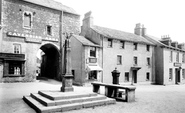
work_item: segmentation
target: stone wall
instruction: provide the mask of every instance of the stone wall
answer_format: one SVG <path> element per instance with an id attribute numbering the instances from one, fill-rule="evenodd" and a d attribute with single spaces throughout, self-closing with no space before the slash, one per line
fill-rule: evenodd
<path id="1" fill-rule="evenodd" d="M 47 42 L 59 46 L 59 42 L 58 41 L 60 36 L 60 19 L 61 11 L 56 10 L 30 3 L 18 0 L 3 0 L 2 7 L 2 22 L 4 27 L 2 32 L 3 36 L 0 52 L 5 53 L 13 53 L 13 45 L 14 43 L 22 45 L 21 46 L 21 53 L 26 55 L 25 62 L 25 71 L 26 76 L 32 76 L 28 78 L 35 78 L 36 64 L 36 56 L 37 52 L 42 45 Z M 79 34 L 80 32 L 80 16 L 64 12 L 63 15 L 63 32 L 72 32 L 75 34 Z M 26 35 L 37 36 L 42 38 L 42 41 L 38 43 L 32 42 L 27 42 L 25 41 L 25 37 L 13 36 L 8 36 L 7 33 L 9 32 L 13 32 Z M 32 19 L 31 28 L 24 28 L 23 25 L 23 14 L 25 11 L 31 13 L 33 17 Z M 46 26 L 48 25 L 52 26 L 52 35 L 48 35 L 46 32 Z M 49 40 L 45 40 L 47 36 L 47 39 L 58 39 L 58 40 L 53 41 Z"/>

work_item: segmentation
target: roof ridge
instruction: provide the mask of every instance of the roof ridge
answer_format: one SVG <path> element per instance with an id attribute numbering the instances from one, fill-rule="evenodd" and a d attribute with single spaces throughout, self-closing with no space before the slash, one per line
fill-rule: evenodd
<path id="1" fill-rule="evenodd" d="M 147 44 L 154 45 L 154 44 L 142 36 L 139 36 L 133 33 L 123 31 L 110 28 L 103 27 L 95 25 L 94 25 L 90 28 L 92 29 L 98 33 L 108 37 L 110 38 L 122 40 L 133 42 L 142 43 Z"/>
<path id="2" fill-rule="evenodd" d="M 82 43 L 82 45 L 87 45 L 94 46 L 98 46 L 98 47 L 100 46 L 96 44 L 90 40 L 84 37 L 85 36 L 77 35 L 73 35 L 78 41 Z M 80 36 L 82 38 L 83 37 L 83 40 L 88 41 L 88 42 L 87 43 L 86 43 L 79 39 Z M 91 43 L 93 44 L 88 44 L 89 41 L 90 43 Z"/>
<path id="3" fill-rule="evenodd" d="M 108 29 L 117 31 L 122 32 L 129 33 L 131 32 L 128 32 L 120 30 L 107 27 L 97 26 L 99 25 L 92 25 L 95 26 Z M 132 33 L 130 34 L 135 34 L 133 33 Z"/>
<path id="4" fill-rule="evenodd" d="M 74 9 L 70 7 L 65 5 L 60 2 L 53 0 L 21 0 L 23 1 L 38 5 L 53 9 L 57 10 L 62 11 L 76 15 L 79 15 Z"/>

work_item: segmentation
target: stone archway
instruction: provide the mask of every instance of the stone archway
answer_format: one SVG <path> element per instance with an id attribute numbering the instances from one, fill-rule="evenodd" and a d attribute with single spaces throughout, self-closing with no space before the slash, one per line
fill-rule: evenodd
<path id="1" fill-rule="evenodd" d="M 44 77 L 54 79 L 58 79 L 59 77 L 59 54 L 60 56 L 58 48 L 54 45 L 49 43 L 47 44 L 45 44 L 40 47 L 40 51 L 41 49 L 43 53 L 41 57 L 40 75 L 42 77 Z"/>

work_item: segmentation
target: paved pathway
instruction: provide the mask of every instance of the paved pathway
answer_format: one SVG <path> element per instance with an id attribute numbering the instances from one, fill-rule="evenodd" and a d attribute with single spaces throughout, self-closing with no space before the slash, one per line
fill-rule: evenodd
<path id="1" fill-rule="evenodd" d="M 185 85 L 171 85 L 167 86 L 153 85 L 137 85 L 136 94 L 136 102 L 130 103 L 121 102 L 117 102 L 117 104 L 113 105 L 97 107 L 65 112 L 68 113 L 122 113 L 120 112 L 129 113 L 185 113 Z M 0 113 L 35 113 L 35 111 L 26 104 L 22 99 L 23 95 L 28 95 L 31 93 L 37 93 L 39 89 L 40 90 L 59 90 L 61 86 L 60 83 L 52 82 L 46 83 L 48 82 L 36 82 L 32 83 L 0 83 Z M 74 91 L 90 92 L 92 91 L 92 87 L 80 87 L 74 86 Z"/>

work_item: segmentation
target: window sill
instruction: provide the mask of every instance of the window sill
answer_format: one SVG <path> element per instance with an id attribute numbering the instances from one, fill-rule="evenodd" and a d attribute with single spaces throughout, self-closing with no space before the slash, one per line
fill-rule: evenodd
<path id="1" fill-rule="evenodd" d="M 16 75 L 12 74 L 8 74 L 3 76 L 4 77 L 24 77 L 26 75 Z"/>
<path id="2" fill-rule="evenodd" d="M 23 26 L 24 29 L 31 30 L 32 28 L 33 27 L 29 27 Z"/>

